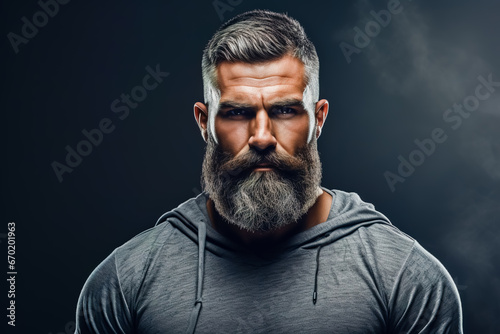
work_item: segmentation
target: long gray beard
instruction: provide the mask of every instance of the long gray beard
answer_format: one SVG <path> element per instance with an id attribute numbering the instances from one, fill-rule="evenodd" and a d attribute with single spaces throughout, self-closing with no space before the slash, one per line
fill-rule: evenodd
<path id="1" fill-rule="evenodd" d="M 273 150 L 264 154 L 251 150 L 242 157 L 233 158 L 221 150 L 219 146 L 209 136 L 202 171 L 202 186 L 212 200 L 218 213 L 227 221 L 245 230 L 252 232 L 262 232 L 275 230 L 298 221 L 311 207 L 316 201 L 321 180 L 321 166 L 315 138 L 307 145 L 298 151 L 294 157 L 277 153 Z M 278 167 L 270 171 L 260 172 L 251 171 L 261 161 L 267 161 Z"/>

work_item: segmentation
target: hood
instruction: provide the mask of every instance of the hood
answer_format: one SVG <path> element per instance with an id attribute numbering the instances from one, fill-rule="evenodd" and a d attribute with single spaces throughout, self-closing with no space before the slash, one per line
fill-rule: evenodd
<path id="1" fill-rule="evenodd" d="M 372 204 L 362 201 L 356 193 L 349 193 L 338 190 L 322 189 L 333 197 L 332 203 L 327 221 L 295 235 L 281 245 L 284 250 L 291 250 L 299 247 L 312 248 L 331 243 L 356 231 L 359 227 L 374 224 L 382 224 L 391 225 L 388 218 L 376 210 Z M 205 225 L 206 231 L 206 250 L 219 256 L 232 257 L 245 250 L 242 246 L 223 236 L 214 229 L 210 222 L 206 206 L 208 196 L 205 192 L 183 203 L 173 210 L 162 215 L 157 221 L 157 225 L 169 220 L 169 222 L 196 243 L 198 243 L 198 231 L 201 225 Z"/>
<path id="2" fill-rule="evenodd" d="M 284 255 L 293 250 L 299 248 L 310 249 L 316 252 L 316 266 L 314 283 L 312 290 L 312 301 L 315 305 L 317 298 L 317 280 L 320 263 L 320 253 L 322 247 L 353 233 L 361 227 L 376 224 L 392 225 L 386 216 L 375 210 L 374 205 L 362 201 L 356 193 L 349 193 L 338 190 L 322 189 L 333 197 L 328 220 L 305 231 L 298 233 L 279 245 L 280 253 Z M 218 233 L 211 225 L 206 206 L 208 195 L 204 192 L 196 197 L 185 202 L 175 209 L 164 214 L 158 219 L 156 225 L 163 223 L 168 220 L 171 224 L 198 245 L 198 267 L 197 288 L 195 301 L 188 325 L 187 333 L 194 333 L 202 305 L 203 284 L 205 257 L 205 250 L 218 256 L 232 258 L 236 261 L 249 261 L 247 249 Z M 260 263 L 266 259 L 259 258 Z"/>

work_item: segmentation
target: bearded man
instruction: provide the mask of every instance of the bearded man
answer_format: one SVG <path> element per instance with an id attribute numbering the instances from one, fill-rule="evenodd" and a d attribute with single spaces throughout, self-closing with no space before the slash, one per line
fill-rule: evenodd
<path id="1" fill-rule="evenodd" d="M 457 290 L 446 269 L 414 240 L 394 227 L 387 218 L 355 194 L 321 187 L 321 166 L 316 144 L 328 114 L 328 101 L 319 98 L 319 61 L 314 47 L 297 21 L 284 14 L 258 10 L 239 15 L 222 25 L 209 42 L 203 54 L 202 65 L 205 101 L 194 104 L 195 117 L 207 145 L 202 170 L 203 193 L 162 216 L 155 227 L 140 234 L 117 249 L 94 270 L 83 288 L 77 307 L 77 333 L 431 333 L 462 333 L 461 305 Z"/>

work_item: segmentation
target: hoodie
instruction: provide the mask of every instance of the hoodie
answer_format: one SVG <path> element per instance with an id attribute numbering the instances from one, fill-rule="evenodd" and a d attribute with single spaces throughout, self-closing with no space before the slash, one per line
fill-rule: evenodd
<path id="1" fill-rule="evenodd" d="M 280 250 L 266 256 L 249 253 L 244 247 L 226 238 L 212 228 L 206 208 L 207 194 L 203 193 L 160 217 L 156 226 L 141 233 L 112 252 L 92 273 L 83 287 L 78 303 L 76 333 L 341 333 L 462 333 L 462 320 L 460 299 L 455 285 L 443 265 L 413 239 L 393 226 L 384 215 L 375 210 L 373 205 L 362 201 L 357 194 L 334 190 L 322 189 L 332 195 L 333 200 L 327 221 L 295 235 L 275 247 Z"/>

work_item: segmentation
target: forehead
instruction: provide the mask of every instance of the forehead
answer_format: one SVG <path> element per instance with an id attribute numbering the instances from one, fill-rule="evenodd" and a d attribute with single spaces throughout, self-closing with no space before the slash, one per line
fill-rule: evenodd
<path id="1" fill-rule="evenodd" d="M 304 64 L 298 59 L 289 55 L 287 55 L 275 60 L 253 64 L 241 62 L 222 62 L 217 68 L 217 73 L 218 83 L 221 93 L 221 102 L 228 99 L 252 99 L 260 97 L 263 99 L 273 99 L 285 96 L 302 99 L 302 94 L 305 88 L 305 73 Z"/>

